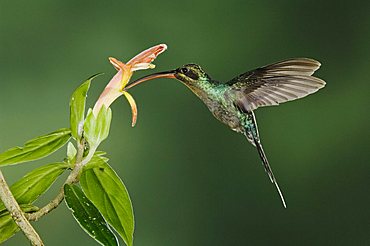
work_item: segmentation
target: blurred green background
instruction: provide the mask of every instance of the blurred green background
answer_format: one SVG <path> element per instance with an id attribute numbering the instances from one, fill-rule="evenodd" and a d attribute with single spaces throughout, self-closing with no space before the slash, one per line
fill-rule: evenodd
<path id="1" fill-rule="evenodd" d="M 288 209 L 283 209 L 276 191 L 264 172 L 256 150 L 242 136 L 233 132 L 213 118 L 206 108 L 185 86 L 173 80 L 156 80 L 131 90 L 139 106 L 138 124 L 134 129 L 130 127 L 131 113 L 128 105 L 123 98 L 114 103 L 111 133 L 100 149 L 108 152 L 111 164 L 123 179 L 132 197 L 136 219 L 135 245 L 308 245 L 370 245 L 370 167 L 369 163 L 370 63 L 370 1 L 364 1 L 176 1 L 0 1 L 0 151 L 22 143 L 29 139 L 68 125 L 68 104 L 71 93 L 85 79 L 98 71 L 106 74 L 93 81 L 88 100 L 91 107 L 115 71 L 106 58 L 113 55 L 125 62 L 139 52 L 157 43 L 166 43 L 170 48 L 156 60 L 157 71 L 173 68 L 191 62 L 199 63 L 214 78 L 225 81 L 250 69 L 290 57 L 312 57 L 323 63 L 316 75 L 327 81 L 327 86 L 312 96 L 293 102 L 257 110 L 256 115 L 265 149 L 287 201 Z M 46 245 L 97 245 L 79 227 L 63 203 L 59 208 L 35 224 Z M 12 183 L 33 168 L 64 157 L 64 149 L 46 160 L 3 168 L 8 181 Z M 24 236 L 19 233 L 4 245 L 28 245 Z M 54 186 L 38 205 L 44 204 L 55 195 L 59 187 Z M 135 73 L 135 78 L 151 72 L 144 71 Z"/>

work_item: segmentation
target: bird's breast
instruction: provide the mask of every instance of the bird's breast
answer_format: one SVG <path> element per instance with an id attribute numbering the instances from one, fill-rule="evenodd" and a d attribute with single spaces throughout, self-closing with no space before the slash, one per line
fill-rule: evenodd
<path id="1" fill-rule="evenodd" d="M 214 101 L 206 103 L 209 109 L 212 113 L 216 119 L 227 125 L 233 130 L 238 132 L 242 132 L 242 127 L 240 122 L 240 118 L 237 111 L 236 110 L 234 105 L 230 102 L 231 103 L 220 101 Z"/>
<path id="2" fill-rule="evenodd" d="M 238 132 L 242 132 L 243 130 L 240 119 L 238 110 L 235 107 L 233 103 L 233 94 L 225 87 L 219 86 L 221 87 L 209 87 L 205 88 L 195 87 L 189 87 L 193 92 L 195 94 L 203 101 L 214 116 L 218 120 L 227 125 L 233 130 Z"/>

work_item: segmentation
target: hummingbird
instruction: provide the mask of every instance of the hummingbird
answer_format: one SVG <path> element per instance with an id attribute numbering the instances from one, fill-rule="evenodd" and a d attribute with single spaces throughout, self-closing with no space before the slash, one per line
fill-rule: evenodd
<path id="1" fill-rule="evenodd" d="M 254 112 L 259 107 L 276 105 L 304 97 L 317 91 L 325 86 L 325 81 L 313 76 L 313 73 L 322 65 L 318 61 L 307 58 L 296 58 L 282 61 L 257 68 L 241 74 L 227 82 L 222 82 L 212 79 L 198 64 L 187 64 L 176 69 L 152 74 L 138 79 L 128 85 L 125 89 L 125 91 L 143 82 L 154 79 L 161 78 L 171 78 L 179 80 L 185 85 L 198 97 L 202 100 L 214 117 L 226 125 L 234 131 L 243 134 L 250 143 L 255 146 L 262 161 L 263 166 L 271 181 L 275 186 L 283 205 L 286 209 L 286 203 L 282 192 L 274 175 L 262 145 Z"/>

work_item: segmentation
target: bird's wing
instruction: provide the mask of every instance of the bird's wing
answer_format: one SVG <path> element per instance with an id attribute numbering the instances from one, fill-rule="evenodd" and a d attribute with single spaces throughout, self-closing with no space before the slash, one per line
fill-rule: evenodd
<path id="1" fill-rule="evenodd" d="M 238 98 L 241 102 L 245 110 L 251 111 L 259 107 L 274 105 L 301 98 L 313 93 L 325 86 L 325 81 L 324 81 L 311 75 L 322 65 L 318 61 L 306 58 L 297 58 L 283 61 L 262 67 L 242 74 L 226 83 L 229 85 L 237 92 Z"/>

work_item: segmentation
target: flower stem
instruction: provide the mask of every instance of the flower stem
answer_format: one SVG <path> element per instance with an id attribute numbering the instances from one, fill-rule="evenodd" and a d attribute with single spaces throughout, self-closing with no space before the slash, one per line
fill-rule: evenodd
<path id="1" fill-rule="evenodd" d="M 24 214 L 19 205 L 15 199 L 9 188 L 2 173 L 0 169 L 0 197 L 8 211 L 9 211 L 12 217 L 15 222 L 23 232 L 25 235 L 30 241 L 32 245 L 37 246 L 42 246 L 44 245 L 40 237 L 27 219 Z"/>

